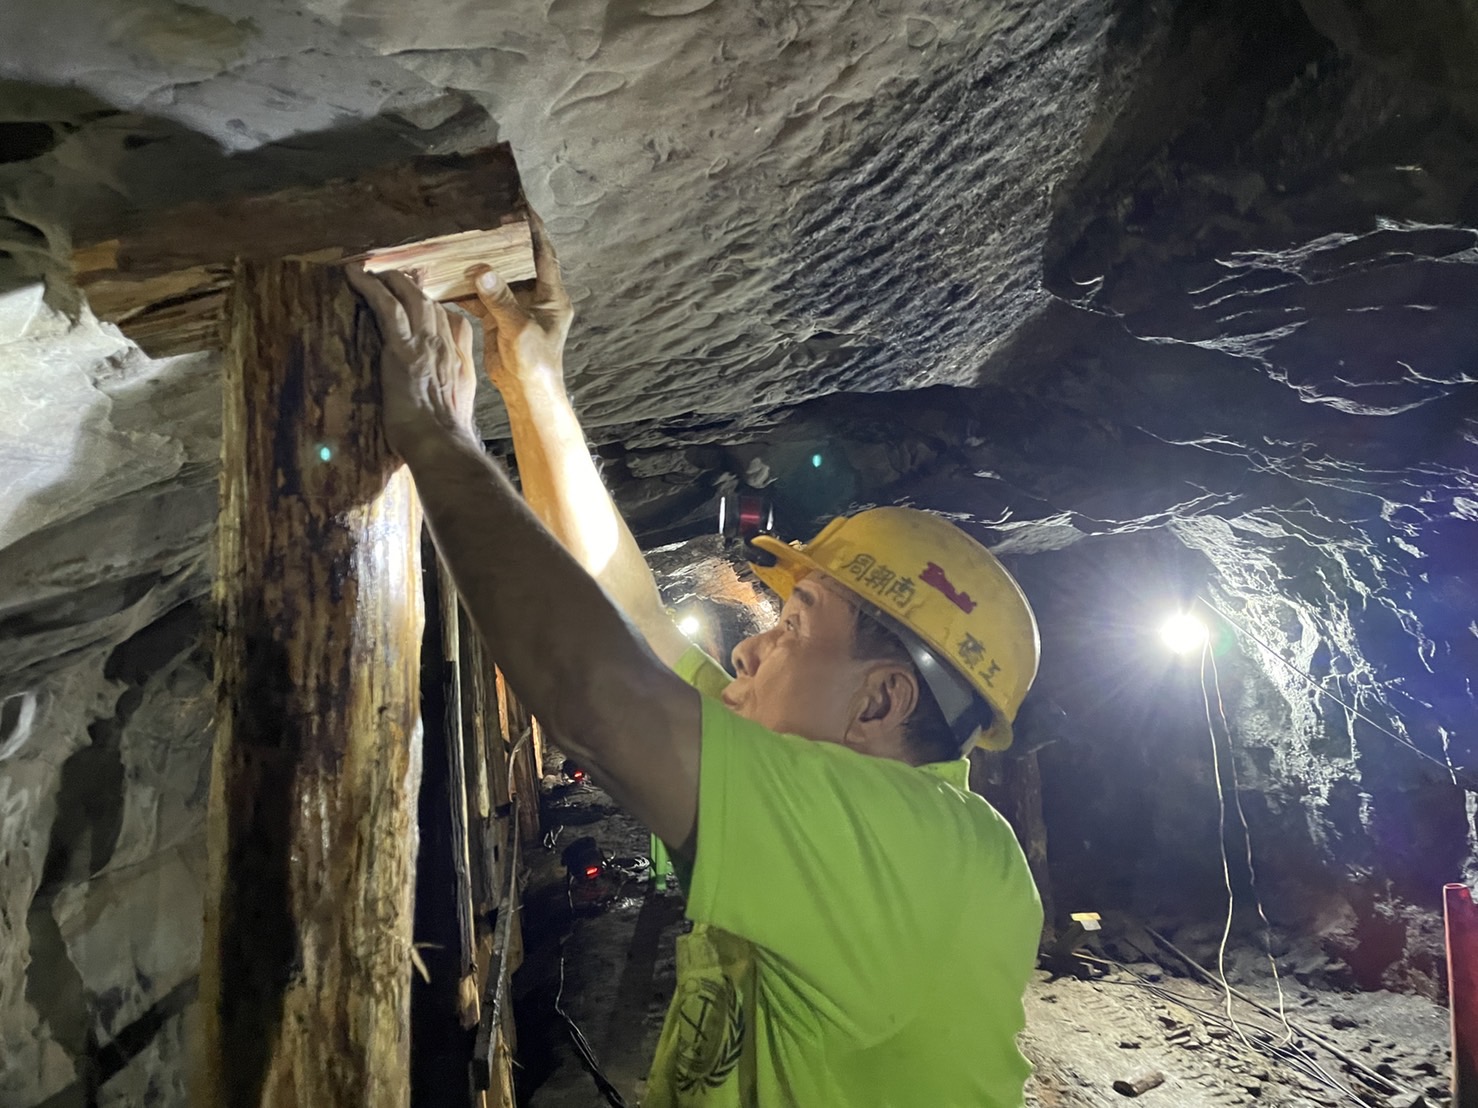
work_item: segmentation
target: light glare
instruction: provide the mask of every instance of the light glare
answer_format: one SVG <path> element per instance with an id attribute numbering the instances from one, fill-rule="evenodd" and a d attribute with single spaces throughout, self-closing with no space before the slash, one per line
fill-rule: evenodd
<path id="1" fill-rule="evenodd" d="M 696 636 L 701 629 L 701 624 L 697 616 L 693 614 L 689 614 L 684 616 L 679 620 L 677 625 L 680 632 L 687 637 L 692 638 Z"/>
<path id="2" fill-rule="evenodd" d="M 1200 619 L 1187 613 L 1180 613 L 1171 617 L 1162 625 L 1161 634 L 1166 645 L 1177 654 L 1187 654 L 1204 646 L 1209 636 L 1207 627 Z"/>

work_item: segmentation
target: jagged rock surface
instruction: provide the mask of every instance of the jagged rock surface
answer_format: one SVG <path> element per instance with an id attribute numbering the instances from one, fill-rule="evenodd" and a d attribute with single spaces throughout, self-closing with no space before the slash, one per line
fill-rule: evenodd
<path id="1" fill-rule="evenodd" d="M 1472 16 L 1439 0 L 1371 5 L 1344 0 L 1026 4 L 888 0 L 817 6 L 686 2 L 398 5 L 316 0 L 302 7 L 60 0 L 0 12 L 0 511 L 0 1103 L 185 1103 L 181 1057 L 199 940 L 200 828 L 210 727 L 207 591 L 219 429 L 218 365 L 207 355 L 151 363 L 79 305 L 61 266 L 72 228 L 105 227 L 124 209 L 324 178 L 404 155 L 510 141 L 562 252 L 579 315 L 570 362 L 577 395 L 625 508 L 654 545 L 709 530 L 718 493 L 763 488 L 790 534 L 852 505 L 905 499 L 958 517 L 1011 561 L 1039 605 L 1046 660 L 1022 740 L 1041 749 L 1057 899 L 1150 912 L 1216 913 L 1221 881 L 1205 706 L 1195 665 L 1176 667 L 1150 639 L 1157 618 L 1198 593 L 1227 614 L 1218 672 L 1263 890 L 1276 923 L 1325 940 L 1289 951 L 1290 969 L 1432 992 L 1439 986 L 1430 915 L 1440 884 L 1475 864 L 1473 784 L 1478 775 L 1478 337 L 1470 306 L 1478 286 L 1478 81 Z M 726 627 L 737 628 L 733 580 L 694 568 L 713 543 L 668 553 L 675 599 L 718 577 Z M 492 394 L 479 407 L 489 437 L 504 433 Z M 1361 714 L 1315 693 L 1300 670 Z"/>

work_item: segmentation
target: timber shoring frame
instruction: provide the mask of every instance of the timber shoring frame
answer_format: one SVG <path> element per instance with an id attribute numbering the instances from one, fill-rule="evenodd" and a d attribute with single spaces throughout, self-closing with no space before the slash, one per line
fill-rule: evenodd
<path id="1" fill-rule="evenodd" d="M 209 860 L 201 986 L 202 1030 L 192 1103 L 233 1108 L 405 1108 L 410 1099 L 410 1010 L 417 805 L 423 749 L 419 694 L 423 611 L 419 508 L 409 474 L 382 440 L 378 383 L 379 331 L 343 276 L 341 263 L 361 257 L 372 271 L 415 268 L 428 295 L 443 302 L 470 296 L 473 266 L 489 262 L 509 282 L 534 276 L 516 169 L 506 145 L 466 156 L 415 159 L 365 177 L 153 213 L 100 237 L 78 236 L 73 270 L 94 311 L 156 355 L 225 347 L 221 507 L 217 552 L 217 725 L 207 826 Z M 434 613 L 442 669 L 428 685 L 444 716 L 429 742 L 450 771 L 443 798 L 458 844 L 456 1018 L 471 1045 L 488 972 L 516 965 L 521 949 L 513 905 L 494 960 L 491 920 L 505 873 L 516 896 L 518 873 L 504 845 L 519 834 L 510 792 L 509 700 L 438 565 L 428 560 L 428 577 L 443 577 Z M 469 1104 L 511 1104 L 511 1024 L 503 1022 L 500 1101 L 466 1087 Z"/>

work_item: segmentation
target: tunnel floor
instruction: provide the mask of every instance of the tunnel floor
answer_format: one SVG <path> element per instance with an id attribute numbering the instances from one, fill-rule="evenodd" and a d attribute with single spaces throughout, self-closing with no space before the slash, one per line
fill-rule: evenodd
<path id="1" fill-rule="evenodd" d="M 1228 1022 L 1222 992 L 1146 959 L 1114 967 L 1092 965 L 1093 980 L 1036 971 L 1026 998 L 1027 1026 L 1022 1048 L 1037 1069 L 1027 1089 L 1027 1108 L 1095 1108 L 1127 1102 L 1113 1085 L 1158 1074 L 1164 1081 L 1134 1098 L 1147 1108 L 1189 1108 L 1258 1105 L 1291 1108 L 1364 1104 L 1384 1108 L 1444 1108 L 1448 1103 L 1448 1013 L 1429 999 L 1385 992 L 1339 993 L 1284 980 L 1285 1009 L 1294 1031 L 1237 1000 Z M 588 1108 L 606 1103 L 554 1009 L 564 945 L 563 1006 L 587 1039 L 605 1075 L 632 1108 L 637 1105 L 675 978 L 672 942 L 684 929 L 681 898 L 646 879 L 614 875 L 570 889 L 560 855 L 574 840 L 591 835 L 609 856 L 646 854 L 646 832 L 589 783 L 545 788 L 546 849 L 532 852 L 524 910 L 525 962 L 513 981 L 519 1041 L 516 1080 L 520 1108 Z M 1236 982 L 1239 990 L 1274 1009 L 1278 1000 L 1269 978 Z"/>

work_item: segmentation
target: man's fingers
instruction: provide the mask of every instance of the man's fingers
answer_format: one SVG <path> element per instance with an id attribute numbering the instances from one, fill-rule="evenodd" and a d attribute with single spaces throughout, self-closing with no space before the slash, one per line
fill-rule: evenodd
<path id="1" fill-rule="evenodd" d="M 385 285 L 395 296 L 402 306 L 413 332 L 423 331 L 429 322 L 435 327 L 434 317 L 428 311 L 436 306 L 429 300 L 416 282 L 408 275 L 399 271 L 388 271 L 380 276 Z"/>
<path id="2" fill-rule="evenodd" d="M 542 219 L 531 207 L 527 212 L 535 261 L 536 275 L 535 295 L 540 304 L 562 304 L 565 299 L 561 267 Z"/>
<path id="3" fill-rule="evenodd" d="M 444 309 L 449 321 L 452 340 L 466 370 L 475 374 L 475 366 L 473 349 L 474 337 L 474 330 L 469 320 L 463 315 L 450 309 Z"/>
<path id="4" fill-rule="evenodd" d="M 380 278 L 370 274 L 358 263 L 346 267 L 346 275 L 352 287 L 368 302 L 378 321 L 384 340 L 388 342 L 407 342 L 410 336 L 410 327 L 407 315 L 400 301 L 385 285 Z"/>
<path id="5" fill-rule="evenodd" d="M 500 326 L 513 326 L 528 321 L 523 309 L 518 303 L 510 286 L 490 268 L 484 268 L 476 277 L 475 286 L 479 299 L 494 323 Z"/>

